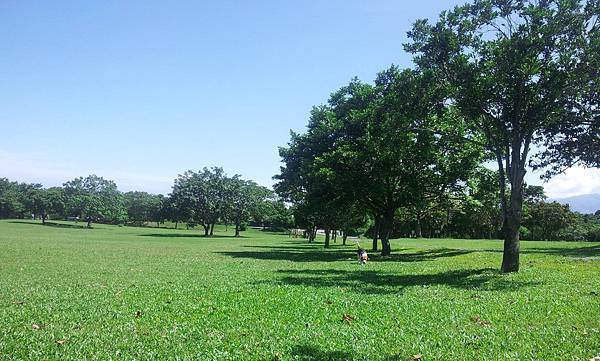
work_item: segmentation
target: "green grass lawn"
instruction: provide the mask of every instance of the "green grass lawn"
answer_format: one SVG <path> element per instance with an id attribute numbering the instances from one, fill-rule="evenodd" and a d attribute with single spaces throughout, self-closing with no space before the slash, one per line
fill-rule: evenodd
<path id="1" fill-rule="evenodd" d="M 600 243 L 522 242 L 522 272 L 509 275 L 499 274 L 502 242 L 482 240 L 393 240 L 393 257 L 384 260 L 375 255 L 365 267 L 355 262 L 355 245 L 334 244 L 331 250 L 322 250 L 322 245 L 255 230 L 244 231 L 241 239 L 232 238 L 220 228 L 214 238 L 202 238 L 199 231 L 95 225 L 91 230 L 66 222 L 61 226 L 45 226 L 33 222 L 0 220 L 0 359 L 79 359 L 326 360 L 411 360 L 420 353 L 423 360 L 588 360 L 600 354 Z"/>

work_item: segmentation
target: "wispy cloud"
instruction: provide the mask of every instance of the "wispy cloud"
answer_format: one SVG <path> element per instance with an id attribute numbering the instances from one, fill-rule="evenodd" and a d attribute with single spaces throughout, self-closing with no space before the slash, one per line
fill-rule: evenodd
<path id="1" fill-rule="evenodd" d="M 48 158 L 44 153 L 28 152 L 11 152 L 0 149 L 0 176 L 23 182 L 40 183 L 46 186 L 56 186 L 61 185 L 65 182 L 74 178 L 91 174 L 95 174 L 115 181 L 121 191 L 138 190 L 167 194 L 170 190 L 176 175 L 161 175 L 137 173 L 121 169 L 110 169 L 96 168 L 92 166 L 86 167 L 78 167 L 71 165 L 67 159 L 56 160 Z"/>

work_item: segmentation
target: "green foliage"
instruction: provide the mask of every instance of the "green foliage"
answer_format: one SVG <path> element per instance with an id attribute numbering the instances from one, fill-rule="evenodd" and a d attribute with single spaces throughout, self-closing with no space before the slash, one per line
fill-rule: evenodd
<path id="1" fill-rule="evenodd" d="M 24 205 L 21 201 L 21 194 L 19 188 L 18 182 L 11 182 L 5 178 L 0 178 L 0 218 L 23 218 L 26 210 Z"/>
<path id="2" fill-rule="evenodd" d="M 125 221 L 127 217 L 127 211 L 125 208 L 122 194 L 118 191 L 117 186 L 114 182 L 95 175 L 91 175 L 85 178 L 80 177 L 68 182 L 64 183 L 64 192 L 67 203 L 68 214 L 77 216 L 88 221 L 88 225 L 93 221 L 112 223 L 120 223 Z"/>
<path id="3" fill-rule="evenodd" d="M 425 206 L 468 179 L 470 173 L 482 158 L 482 150 L 476 137 L 469 134 L 463 118 L 450 106 L 441 104 L 437 86 L 427 74 L 392 67 L 378 74 L 374 85 L 364 84 L 356 79 L 332 95 L 327 105 L 313 108 L 306 135 L 293 134 L 288 147 L 279 149 L 284 165 L 276 178 L 280 182 L 274 187 L 280 195 L 295 204 L 300 217 L 308 227 L 317 226 L 326 229 L 339 229 L 344 220 L 363 217 L 366 210 L 375 218 L 382 217 L 382 241 L 384 254 L 390 252 L 387 242 L 392 226 L 394 214 L 401 206 L 424 210 Z M 358 211 L 358 217 L 351 216 L 349 210 Z"/>
<path id="4" fill-rule="evenodd" d="M 259 203 L 252 213 L 250 218 L 251 224 L 276 231 L 284 231 L 294 227 L 294 219 L 291 210 L 285 205 L 283 201 L 276 199 L 270 199 Z"/>
<path id="5" fill-rule="evenodd" d="M 569 210 L 569 206 L 560 204 L 556 202 L 547 203 L 545 202 L 537 202 L 528 207 L 527 215 L 524 218 L 523 224 L 529 231 L 529 236 L 525 239 L 542 240 L 556 240 L 559 232 L 567 227 L 568 225 L 573 223 L 573 213 Z"/>
<path id="6" fill-rule="evenodd" d="M 215 167 L 211 169 L 205 168 L 199 172 L 188 171 L 178 177 L 165 207 L 165 212 L 171 220 L 176 221 L 184 220 L 189 224 L 201 224 L 205 230 L 205 235 L 209 235 L 217 222 L 227 223 L 234 222 L 237 237 L 241 228 L 242 224 L 248 222 L 251 218 L 266 217 L 264 213 L 272 197 L 272 191 L 264 187 L 259 186 L 255 182 L 241 179 L 239 174 L 229 178 L 222 168 Z"/>
<path id="7" fill-rule="evenodd" d="M 162 196 L 150 194 L 146 192 L 136 191 L 128 192 L 123 194 L 124 205 L 126 209 L 129 222 L 136 225 L 143 225 L 145 222 L 152 221 L 160 222 L 163 218 L 163 204 L 164 200 Z"/>
<path id="8" fill-rule="evenodd" d="M 502 250 L 502 242 L 476 240 L 391 240 L 396 254 L 386 259 L 372 253 L 366 267 L 355 264 L 355 244 L 323 250 L 322 245 L 250 229 L 238 240 L 220 228 L 215 230 L 217 238 L 203 239 L 194 231 L 96 225 L 92 230 L 69 221 L 56 226 L 0 220 L 0 296 L 2 304 L 0 315 L 0 354 L 10 359 L 117 359 L 290 360 L 410 360 L 418 353 L 426 360 L 588 360 L 597 355 L 600 348 L 600 322 L 595 311 L 600 308 L 600 243 L 522 242 L 523 272 L 504 276 L 494 269 Z"/>
<path id="9" fill-rule="evenodd" d="M 502 268 L 506 272 L 519 271 L 519 230 L 522 220 L 524 178 L 527 166 L 547 169 L 546 177 L 578 163 L 591 166 L 600 166 L 599 152 L 595 151 L 600 147 L 600 108 L 598 104 L 598 70 L 600 66 L 600 24 L 598 20 L 600 5 L 599 1 L 476 0 L 471 3 L 441 13 L 439 20 L 432 25 L 426 20 L 418 20 L 408 35 L 412 39 L 405 49 L 414 53 L 418 69 L 435 77 L 447 101 L 454 104 L 471 123 L 473 132 L 485 135 L 487 149 L 493 154 L 498 166 L 506 245 Z M 530 156 L 533 144 L 541 151 Z M 505 188 L 507 181 L 510 186 L 510 197 Z"/>

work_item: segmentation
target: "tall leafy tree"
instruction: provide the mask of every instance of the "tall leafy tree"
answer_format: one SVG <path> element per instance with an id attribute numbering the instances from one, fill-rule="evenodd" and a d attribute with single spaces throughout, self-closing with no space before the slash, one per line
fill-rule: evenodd
<path id="1" fill-rule="evenodd" d="M 60 187 L 53 187 L 46 189 L 37 189 L 35 196 L 35 205 L 36 213 L 38 213 L 44 224 L 49 215 L 52 215 L 60 217 L 64 216 L 65 208 L 66 207 L 65 203 L 64 190 Z"/>
<path id="2" fill-rule="evenodd" d="M 25 207 L 22 202 L 22 198 L 20 194 L 19 183 L 11 181 L 6 178 L 0 178 L 0 217 L 3 218 L 18 217 L 22 217 L 25 211 Z"/>
<path id="3" fill-rule="evenodd" d="M 228 209 L 227 200 L 226 176 L 222 168 L 214 167 L 211 169 L 205 167 L 203 170 L 198 172 L 188 171 L 178 177 L 175 181 L 172 194 L 172 197 L 177 200 L 177 205 L 181 208 L 181 212 L 187 214 L 190 220 L 203 226 L 206 236 L 213 234 L 214 226 L 218 220 L 224 218 Z"/>
<path id="4" fill-rule="evenodd" d="M 497 163 L 504 222 L 504 249 L 502 267 L 503 272 L 519 271 L 519 230 L 522 214 L 524 178 L 528 164 L 537 167 L 548 167 L 548 176 L 576 163 L 599 166 L 600 128 L 598 99 L 600 59 L 600 37 L 598 17 L 600 4 L 597 0 L 581 1 L 477 0 L 472 3 L 442 13 L 437 23 L 431 24 L 425 20 L 418 20 L 408 35 L 413 41 L 405 47 L 416 55 L 415 60 L 420 70 L 433 73 L 448 93 L 446 102 L 456 104 L 463 114 L 473 121 L 474 129 L 485 135 L 489 151 L 493 153 Z M 541 151 L 531 155 L 533 145 Z M 510 191 L 504 186 L 510 184 Z"/>
<path id="5" fill-rule="evenodd" d="M 239 237 L 242 223 L 248 221 L 250 217 L 260 205 L 261 203 L 266 201 L 268 197 L 272 196 L 272 191 L 264 187 L 259 186 L 255 182 L 242 179 L 237 175 L 226 179 L 226 185 L 228 197 L 227 201 L 230 212 L 229 215 L 235 225 L 235 237 Z"/>
<path id="6" fill-rule="evenodd" d="M 131 191 L 123 194 L 124 203 L 125 209 L 126 207 L 129 222 L 138 225 L 142 225 L 146 222 L 160 220 L 160 215 L 162 210 L 163 204 L 162 196 L 152 194 L 140 191 Z"/>
<path id="7" fill-rule="evenodd" d="M 64 192 L 70 214 L 76 215 L 86 220 L 89 228 L 93 221 L 116 223 L 126 221 L 127 212 L 124 206 L 123 196 L 118 190 L 115 182 L 95 175 L 91 175 L 85 178 L 80 177 L 65 183 L 64 186 Z"/>
<path id="8" fill-rule="evenodd" d="M 325 155 L 322 165 L 335 174 L 342 189 L 348 191 L 380 220 L 379 230 L 382 246 L 382 255 L 389 255 L 391 251 L 389 239 L 393 226 L 395 212 L 402 207 L 416 206 L 438 197 L 468 178 L 470 172 L 480 160 L 481 150 L 476 139 L 468 137 L 463 119 L 452 108 L 438 102 L 436 86 L 423 74 L 410 70 L 402 70 L 392 67 L 379 74 L 364 107 L 362 101 L 353 101 L 356 86 L 352 84 L 333 96 L 331 106 L 335 109 L 341 106 L 342 112 L 336 112 L 341 119 L 342 130 L 334 148 Z M 360 104 L 354 111 L 347 111 L 348 104 Z M 357 93 L 362 100 L 366 96 Z"/>

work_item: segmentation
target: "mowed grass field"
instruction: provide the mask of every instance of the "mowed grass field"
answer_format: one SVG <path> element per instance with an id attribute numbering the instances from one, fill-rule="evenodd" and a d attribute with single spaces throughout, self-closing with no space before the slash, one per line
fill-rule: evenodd
<path id="1" fill-rule="evenodd" d="M 200 231 L 96 225 L 91 230 L 70 222 L 47 227 L 32 221 L 0 220 L 0 359 L 58 359 L 62 360 L 105 359 L 292 360 L 412 360 L 421 355 L 423 360 L 588 360 L 600 354 L 600 243 L 522 242 L 522 272 L 504 276 L 497 271 L 501 261 L 502 242 L 482 240 L 393 240 L 393 257 L 385 259 L 375 256 L 365 267 L 355 263 L 355 245 L 334 244 L 331 250 L 286 235 L 250 230 L 237 239 L 220 227 L 215 237 L 203 238 Z"/>

